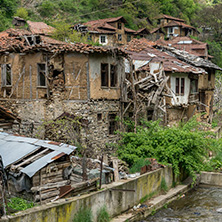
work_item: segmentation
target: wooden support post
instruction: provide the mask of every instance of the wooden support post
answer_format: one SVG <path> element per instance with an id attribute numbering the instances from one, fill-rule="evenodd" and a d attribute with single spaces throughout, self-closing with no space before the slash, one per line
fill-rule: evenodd
<path id="1" fill-rule="evenodd" d="M 82 174 L 83 178 L 83 181 L 86 181 L 87 179 L 87 172 L 86 159 L 86 155 L 84 151 L 84 155 L 82 161 L 82 172 L 83 176 Z"/>
<path id="2" fill-rule="evenodd" d="M 102 178 L 103 164 L 103 155 L 100 160 L 101 161 L 100 164 L 100 182 L 99 189 L 101 189 L 102 183 Z"/>
<path id="3" fill-rule="evenodd" d="M 118 160 L 119 159 L 115 158 L 113 160 L 114 176 L 114 182 L 117 182 L 119 179 L 118 165 Z"/>

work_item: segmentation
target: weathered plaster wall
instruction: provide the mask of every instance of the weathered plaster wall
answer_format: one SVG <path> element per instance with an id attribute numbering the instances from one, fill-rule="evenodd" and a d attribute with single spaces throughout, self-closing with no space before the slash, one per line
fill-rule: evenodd
<path id="1" fill-rule="evenodd" d="M 89 59 L 90 75 L 90 98 L 93 99 L 120 99 L 120 87 L 121 79 L 125 80 L 124 79 L 124 67 L 123 60 L 121 59 L 116 60 L 116 58 L 111 56 L 104 57 L 103 55 L 91 55 Z M 110 64 L 117 65 L 118 84 L 117 87 L 101 87 L 101 63 L 105 63 L 109 64 L 109 73 L 110 71 Z"/>
<path id="2" fill-rule="evenodd" d="M 137 204 L 138 204 L 141 199 L 147 195 L 151 195 L 155 192 L 161 191 L 161 180 L 164 178 L 169 189 L 172 185 L 173 181 L 173 176 L 171 167 L 165 167 L 157 170 L 153 172 L 147 173 L 137 178 L 130 180 L 126 182 L 123 181 L 113 184 L 106 189 L 79 197 L 75 197 L 61 200 L 54 203 L 50 203 L 44 206 L 35 207 L 31 209 L 22 212 L 18 215 L 7 219 L 6 221 L 21 222 L 28 222 L 32 221 L 39 222 L 71 222 L 74 216 L 78 211 L 82 207 L 87 207 L 91 208 L 95 222 L 96 220 L 96 216 L 99 209 L 105 205 L 109 213 L 112 217 L 118 215 Z M 118 189 L 126 189 L 135 190 L 135 192 L 129 192 L 117 191 L 111 190 L 111 188 Z"/>
<path id="3" fill-rule="evenodd" d="M 222 173 L 212 172 L 201 172 L 200 179 L 200 183 L 203 184 L 214 186 L 222 186 Z"/>

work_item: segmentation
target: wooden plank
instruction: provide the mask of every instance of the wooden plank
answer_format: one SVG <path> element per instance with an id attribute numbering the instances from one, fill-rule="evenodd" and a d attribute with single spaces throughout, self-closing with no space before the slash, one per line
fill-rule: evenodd
<path id="1" fill-rule="evenodd" d="M 113 162 L 114 174 L 114 182 L 117 182 L 119 179 L 118 165 L 118 159 L 114 158 L 112 162 Z"/>
<path id="2" fill-rule="evenodd" d="M 30 99 L 32 99 L 32 67 L 30 64 L 29 68 L 29 72 L 30 84 Z"/>

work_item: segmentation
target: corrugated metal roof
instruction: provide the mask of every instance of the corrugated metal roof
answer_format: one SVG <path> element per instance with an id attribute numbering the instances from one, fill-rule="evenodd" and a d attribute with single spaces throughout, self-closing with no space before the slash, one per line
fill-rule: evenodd
<path id="1" fill-rule="evenodd" d="M 71 153 L 76 149 L 76 148 L 77 147 L 62 143 L 58 145 L 50 144 L 48 144 L 52 141 L 40 140 L 37 139 L 12 135 L 5 133 L 0 132 L 0 155 L 2 156 L 4 167 L 6 167 L 16 162 L 41 147 L 47 148 L 51 150 L 52 152 L 35 161 L 27 166 L 21 171 L 25 173 L 30 177 L 34 175 L 38 170 L 42 168 L 50 162 L 52 162 L 56 159 L 50 159 L 62 153 L 69 155 Z"/>

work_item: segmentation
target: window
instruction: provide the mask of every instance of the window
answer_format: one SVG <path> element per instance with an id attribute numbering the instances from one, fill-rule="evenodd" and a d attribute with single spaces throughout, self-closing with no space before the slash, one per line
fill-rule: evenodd
<path id="1" fill-rule="evenodd" d="M 12 84 L 12 75 L 11 64 L 3 64 L 2 67 L 2 86 L 11 86 Z"/>
<path id="2" fill-rule="evenodd" d="M 44 64 L 37 64 L 38 70 L 38 86 L 46 86 L 46 65 Z"/>
<path id="3" fill-rule="evenodd" d="M 106 63 L 102 63 L 101 66 L 101 86 L 104 87 L 117 87 L 118 85 L 118 80 L 117 65 L 112 65 L 112 64 L 110 65 Z"/>
<path id="4" fill-rule="evenodd" d="M 131 35 L 127 35 L 127 42 L 130 42 L 131 40 Z"/>
<path id="5" fill-rule="evenodd" d="M 88 41 L 92 41 L 92 35 L 88 35 L 87 39 Z"/>
<path id="6" fill-rule="evenodd" d="M 100 44 L 106 44 L 107 43 L 107 39 L 106 35 L 101 35 L 100 38 Z"/>
<path id="7" fill-rule="evenodd" d="M 174 33 L 173 32 L 173 27 L 169 27 L 168 29 L 170 34 Z"/>
<path id="8" fill-rule="evenodd" d="M 117 129 L 117 124 L 116 117 L 117 115 L 113 113 L 110 113 L 108 119 L 109 117 L 109 134 L 111 135 L 115 134 L 114 133 Z"/>
<path id="9" fill-rule="evenodd" d="M 97 116 L 97 120 L 98 122 L 102 121 L 102 113 L 98 113 Z"/>
<path id="10" fill-rule="evenodd" d="M 122 35 L 120 34 L 118 34 L 118 41 L 122 41 Z"/>
<path id="11" fill-rule="evenodd" d="M 121 31 L 122 27 L 122 23 L 118 23 L 118 29 L 120 29 Z"/>
<path id="12" fill-rule="evenodd" d="M 176 85 L 175 86 L 176 90 L 175 90 L 177 95 L 184 95 L 185 87 L 185 78 L 176 78 Z"/>
<path id="13" fill-rule="evenodd" d="M 191 89 L 190 88 L 191 93 L 197 93 L 198 91 L 198 80 L 196 79 L 191 79 L 190 85 Z"/>
<path id="14" fill-rule="evenodd" d="M 109 79 L 108 78 L 109 74 L 108 73 L 108 64 L 101 64 L 101 86 L 109 87 L 107 86 L 109 86 L 108 83 Z"/>
<path id="15" fill-rule="evenodd" d="M 110 87 L 116 87 L 117 85 L 117 66 L 115 65 L 110 65 Z"/>

